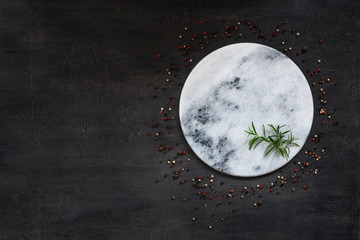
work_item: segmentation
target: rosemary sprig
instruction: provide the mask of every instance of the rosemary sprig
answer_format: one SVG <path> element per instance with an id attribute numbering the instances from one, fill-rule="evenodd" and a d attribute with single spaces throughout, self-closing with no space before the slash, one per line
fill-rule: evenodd
<path id="1" fill-rule="evenodd" d="M 300 147 L 295 141 L 299 138 L 295 138 L 292 134 L 291 130 L 287 130 L 283 132 L 281 130 L 285 125 L 275 127 L 275 126 L 271 124 L 266 124 L 273 130 L 274 134 L 266 136 L 265 126 L 263 124 L 262 127 L 263 132 L 262 136 L 258 135 L 253 122 L 252 123 L 252 130 L 249 126 L 249 130 L 244 132 L 248 133 L 248 137 L 253 135 L 253 137 L 249 142 L 249 149 L 250 151 L 254 145 L 254 149 L 262 142 L 267 142 L 268 144 L 265 150 L 265 156 L 267 156 L 274 148 L 276 152 L 280 154 L 287 159 L 289 158 L 290 150 L 290 146 L 294 145 Z M 287 139 L 286 134 L 288 134 Z"/>

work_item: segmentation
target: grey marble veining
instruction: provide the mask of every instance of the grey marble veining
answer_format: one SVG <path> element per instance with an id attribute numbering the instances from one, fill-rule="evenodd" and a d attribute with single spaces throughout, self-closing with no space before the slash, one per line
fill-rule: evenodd
<path id="1" fill-rule="evenodd" d="M 248 177 L 262 175 L 273 171 L 283 166 L 295 156 L 303 145 L 310 131 L 313 118 L 313 101 L 311 92 L 306 79 L 296 64 L 283 54 L 272 48 L 260 44 L 248 43 L 240 43 L 226 46 L 211 53 L 199 62 L 189 75 L 182 90 L 180 101 L 180 121 L 183 132 L 188 143 L 200 159 L 210 166 L 220 171 L 231 175 Z M 257 129 L 261 129 L 262 124 L 286 125 L 286 128 L 291 129 L 295 137 L 300 138 L 297 142 L 301 147 L 291 147 L 290 158 L 287 160 L 274 152 L 265 157 L 264 153 L 266 146 L 265 142 L 261 144 L 254 150 L 248 150 L 248 143 L 250 139 L 244 131 L 250 126 L 253 121 Z"/>

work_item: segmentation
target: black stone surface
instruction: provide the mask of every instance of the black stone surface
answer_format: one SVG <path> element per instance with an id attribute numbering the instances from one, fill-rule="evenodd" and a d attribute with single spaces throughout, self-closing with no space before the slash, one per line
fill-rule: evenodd
<path id="1" fill-rule="evenodd" d="M 4 0 L 0 5 L 0 239 L 359 239 L 359 83 L 359 48 L 360 7 L 357 1 L 162 1 L 46 1 Z M 317 176 L 306 174 L 302 179 L 309 189 L 301 190 L 302 183 L 294 185 L 297 190 L 293 193 L 291 184 L 284 185 L 278 194 L 262 193 L 263 206 L 256 208 L 252 206 L 258 195 L 246 197 L 243 201 L 238 197 L 216 208 L 214 200 L 206 208 L 189 184 L 178 185 L 178 180 L 215 174 L 216 192 L 226 192 L 233 187 L 236 194 L 242 186 L 256 186 L 283 174 L 291 175 L 295 165 L 291 163 L 282 169 L 282 173 L 276 172 L 260 178 L 241 179 L 223 175 L 209 168 L 191 153 L 183 137 L 177 121 L 168 122 L 173 133 L 168 136 L 158 111 L 171 96 L 178 99 L 181 89 L 177 84 L 184 81 L 190 69 L 181 68 L 171 86 L 165 83 L 165 70 L 172 61 L 182 67 L 177 48 L 180 43 L 178 36 L 187 25 L 191 33 L 219 31 L 226 25 L 221 20 L 236 22 L 239 17 L 257 23 L 269 37 L 273 28 L 285 18 L 287 25 L 301 30 L 300 40 L 288 32 L 270 42 L 261 40 L 250 34 L 246 40 L 229 39 L 210 44 L 204 51 L 194 54 L 195 61 L 221 46 L 240 41 L 260 42 L 281 50 L 281 39 L 299 50 L 306 44 L 310 49 L 298 58 L 294 52 L 288 54 L 303 71 L 316 68 L 316 60 L 320 58 L 324 75 L 333 80 L 325 84 L 327 107 L 334 117 L 323 126 L 319 123 L 324 119 L 317 114 L 319 87 L 313 88 L 315 103 L 315 118 L 311 135 L 321 132 L 322 138 L 319 148 L 326 145 L 326 158 L 314 164 L 320 168 Z M 158 160 L 166 160 L 168 156 L 156 152 L 153 138 L 156 130 L 151 128 L 153 118 L 160 121 L 164 144 L 180 143 L 176 150 L 185 150 L 192 160 L 189 164 L 190 171 L 183 174 L 175 182 L 171 178 L 171 170 Z M 199 25 L 200 20 L 209 20 L 208 25 Z M 301 154 L 295 159 L 302 162 L 306 158 Z M 332 126 L 332 121 L 340 122 L 337 127 Z M 323 39 L 323 45 L 318 45 L 318 39 Z M 164 58 L 155 58 L 159 52 Z M 312 146 L 309 141 L 304 150 Z M 306 28 L 310 31 L 306 34 L 302 31 Z M 307 74 L 310 84 L 313 79 Z M 224 216 L 224 223 L 218 220 Z M 147 131 L 151 136 L 145 137 Z"/>

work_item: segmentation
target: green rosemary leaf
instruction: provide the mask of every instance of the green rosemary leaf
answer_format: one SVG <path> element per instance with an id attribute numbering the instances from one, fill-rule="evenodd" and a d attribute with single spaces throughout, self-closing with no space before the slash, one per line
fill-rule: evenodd
<path id="1" fill-rule="evenodd" d="M 285 157 L 285 155 L 283 154 L 285 154 L 283 149 L 279 148 L 278 150 L 283 157 Z"/>
<path id="2" fill-rule="evenodd" d="M 258 138 L 257 139 L 256 137 L 252 139 L 249 143 L 249 149 L 250 151 L 252 147 L 255 142 L 256 142 Z"/>
<path id="3" fill-rule="evenodd" d="M 259 138 L 257 143 L 256 144 L 253 149 L 254 149 L 264 140 L 261 138 Z"/>
<path id="4" fill-rule="evenodd" d="M 269 144 L 265 151 L 265 156 L 266 156 L 276 147 L 271 144 Z"/>
<path id="5" fill-rule="evenodd" d="M 276 134 L 277 132 L 277 131 L 275 127 L 271 124 L 268 124 L 268 126 L 269 126 L 273 129 Z"/>
<path id="6" fill-rule="evenodd" d="M 266 126 L 262 125 L 263 131 L 263 135 L 266 139 L 266 134 L 265 127 Z"/>
<path id="7" fill-rule="evenodd" d="M 255 127 L 253 122 L 252 121 L 252 126 L 255 134 L 257 134 Z"/>

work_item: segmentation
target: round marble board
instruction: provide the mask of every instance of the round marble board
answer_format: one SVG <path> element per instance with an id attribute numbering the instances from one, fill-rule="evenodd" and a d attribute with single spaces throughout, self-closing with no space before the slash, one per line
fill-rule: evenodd
<path id="1" fill-rule="evenodd" d="M 239 43 L 223 47 L 211 53 L 201 60 L 190 73 L 185 83 L 181 94 L 179 108 L 181 126 L 187 141 L 197 156 L 208 165 L 217 170 L 230 175 L 245 177 L 252 177 L 266 174 L 278 169 L 291 160 L 300 150 L 309 134 L 313 118 L 313 98 L 307 80 L 295 63 L 286 56 L 275 49 L 260 44 L 250 43 Z M 262 132 L 262 124 L 286 125 L 283 130 L 291 130 L 300 147 L 291 146 L 289 160 L 274 151 L 265 157 L 266 142 L 261 142 L 256 149 L 249 150 L 248 142 L 251 138 L 244 132 L 250 127 L 252 120 L 258 132 Z M 270 130 L 266 130 L 268 134 L 273 134 Z"/>

